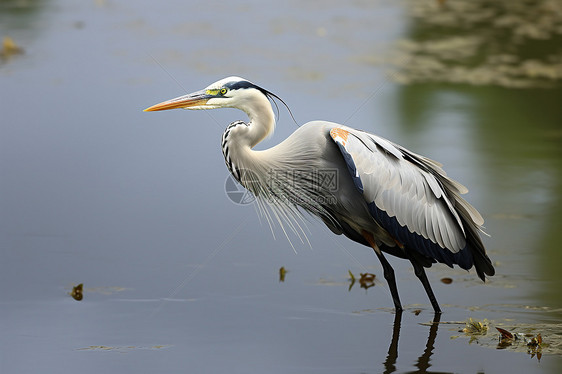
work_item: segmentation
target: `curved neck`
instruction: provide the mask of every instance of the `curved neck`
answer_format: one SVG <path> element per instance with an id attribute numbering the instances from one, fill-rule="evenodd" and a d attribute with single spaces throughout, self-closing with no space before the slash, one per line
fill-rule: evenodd
<path id="1" fill-rule="evenodd" d="M 243 109 L 250 119 L 248 124 L 249 130 L 245 137 L 250 148 L 252 148 L 274 132 L 275 124 L 274 112 L 269 101 L 265 96 L 261 96 L 259 100 L 255 100 L 254 104 Z"/>
<path id="2" fill-rule="evenodd" d="M 259 95 L 253 95 L 249 97 L 243 97 L 232 107 L 243 110 L 249 116 L 249 121 L 247 124 L 241 121 L 235 122 L 228 126 L 223 135 L 222 148 L 226 163 L 229 169 L 239 181 L 240 180 L 239 169 L 260 169 L 260 158 L 256 156 L 257 152 L 252 149 L 265 138 L 273 133 L 275 125 L 275 120 L 273 110 L 269 101 L 265 95 L 259 92 Z"/>

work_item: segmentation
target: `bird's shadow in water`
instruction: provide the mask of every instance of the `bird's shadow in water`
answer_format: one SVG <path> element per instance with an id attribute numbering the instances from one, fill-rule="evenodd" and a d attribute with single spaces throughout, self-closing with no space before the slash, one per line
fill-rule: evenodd
<path id="1" fill-rule="evenodd" d="M 418 358 L 414 366 L 418 369 L 406 373 L 433 373 L 427 370 L 431 367 L 430 358 L 433 353 L 435 340 L 436 340 L 438 328 L 440 320 L 440 314 L 435 314 L 429 332 L 424 351 Z M 397 310 L 394 321 L 392 337 L 387 356 L 383 364 L 384 366 L 383 374 L 388 374 L 396 372 L 396 363 L 398 356 L 398 343 L 400 334 L 401 322 L 403 311 L 398 312 Z"/>

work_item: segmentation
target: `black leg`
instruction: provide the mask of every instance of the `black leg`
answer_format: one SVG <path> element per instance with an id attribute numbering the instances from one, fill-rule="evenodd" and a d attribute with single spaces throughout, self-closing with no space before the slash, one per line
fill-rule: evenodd
<path id="1" fill-rule="evenodd" d="M 415 259 L 410 256 L 409 258 L 414 268 L 414 272 L 415 274 L 421 282 L 424 288 L 431 303 L 436 314 L 442 313 L 438 303 L 434 294 L 432 290 L 424 269 L 422 265 L 418 263 Z"/>
<path id="2" fill-rule="evenodd" d="M 380 250 L 378 252 L 375 248 L 374 250 L 381 263 L 383 270 L 384 277 L 388 283 L 393 300 L 395 307 L 397 313 L 403 310 L 399 297 L 396 283 L 394 271 L 393 269 Z"/>
<path id="3" fill-rule="evenodd" d="M 384 256 L 382 252 L 376 243 L 372 234 L 372 233 L 365 231 L 360 232 L 362 235 L 373 249 L 382 265 L 383 269 L 384 278 L 387 280 L 393 300 L 395 307 L 397 313 L 403 310 L 399 297 L 395 277 L 393 269 Z"/>

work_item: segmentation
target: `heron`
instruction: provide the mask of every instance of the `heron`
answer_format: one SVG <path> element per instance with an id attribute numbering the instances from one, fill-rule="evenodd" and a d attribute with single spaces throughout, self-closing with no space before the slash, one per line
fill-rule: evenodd
<path id="1" fill-rule="evenodd" d="M 270 208 L 274 217 L 294 228 L 306 213 L 318 217 L 334 233 L 371 248 L 379 259 L 397 313 L 403 310 L 398 292 L 394 270 L 386 258 L 386 254 L 409 260 L 416 276 L 421 282 L 436 314 L 440 314 L 441 310 L 425 272 L 433 263 L 443 263 L 452 268 L 455 264 L 468 271 L 474 266 L 478 277 L 484 281 L 486 276 L 494 276 L 495 270 L 487 254 L 481 238 L 484 221 L 480 213 L 460 196 L 469 191 L 462 184 L 447 176 L 440 163 L 411 151 L 382 137 L 340 124 L 324 121 L 311 121 L 301 126 L 282 142 L 266 150 L 254 150 L 255 146 L 274 133 L 276 118 L 272 103 L 278 100 L 289 108 L 277 95 L 243 78 L 232 76 L 220 80 L 199 91 L 153 105 L 144 111 L 156 111 L 180 108 L 194 110 L 233 108 L 246 112 L 248 122 L 236 121 L 227 126 L 222 136 L 221 146 L 227 168 L 235 179 L 256 197 L 257 201 Z"/>

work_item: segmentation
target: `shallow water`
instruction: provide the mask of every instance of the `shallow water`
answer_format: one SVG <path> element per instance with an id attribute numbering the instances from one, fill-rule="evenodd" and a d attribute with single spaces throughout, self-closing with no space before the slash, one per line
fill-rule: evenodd
<path id="1" fill-rule="evenodd" d="M 79 4 L 67 0 L 37 1 L 11 0 L 0 4 L 0 37 L 10 36 L 25 52 L 0 59 L 0 208 L 0 291 L 0 367 L 2 372 L 248 372 L 342 373 L 418 372 L 493 373 L 500 372 L 557 373 L 560 365 L 562 299 L 559 273 L 562 181 L 560 81 L 552 80 L 549 88 L 531 86 L 523 88 L 423 80 L 384 57 L 402 48 L 401 39 L 417 44 L 439 31 L 413 17 L 407 2 L 326 2 L 321 8 L 314 2 L 288 2 L 266 8 L 258 1 L 230 3 L 150 2 L 93 1 Z M 332 234 L 313 218 L 308 225 L 311 246 L 291 236 L 294 250 L 277 227 L 273 236 L 267 224 L 259 220 L 254 205 L 235 205 L 224 192 L 228 175 L 220 151 L 220 138 L 225 125 L 244 116 L 236 111 L 142 113 L 142 109 L 162 100 L 197 90 L 227 75 L 242 75 L 280 95 L 289 105 L 299 124 L 314 119 L 331 120 L 376 133 L 444 163 L 448 173 L 471 188 L 466 198 L 482 212 L 490 237 L 483 238 L 498 274 L 483 285 L 473 273 L 438 265 L 427 272 L 444 312 L 438 324 L 427 324 L 434 318 L 423 290 L 406 262 L 392 258 L 405 311 L 397 317 L 377 259 L 369 250 Z M 545 342 L 540 360 L 519 343 L 499 350 L 496 326 L 515 332 L 540 334 Z M 262 146 L 277 144 L 297 127 L 282 107 L 276 134 Z M 489 323 L 488 335 L 472 336 L 460 332 L 468 318 Z M 348 272 L 376 274 L 375 286 L 367 289 L 350 284 Z M 84 300 L 75 302 L 68 294 L 77 283 L 84 283 Z M 560 50 L 542 39 L 536 49 Z M 287 269 L 284 282 L 279 281 L 279 267 Z M 418 84 L 400 84 L 406 76 Z M 449 276 L 451 285 L 438 281 Z"/>

